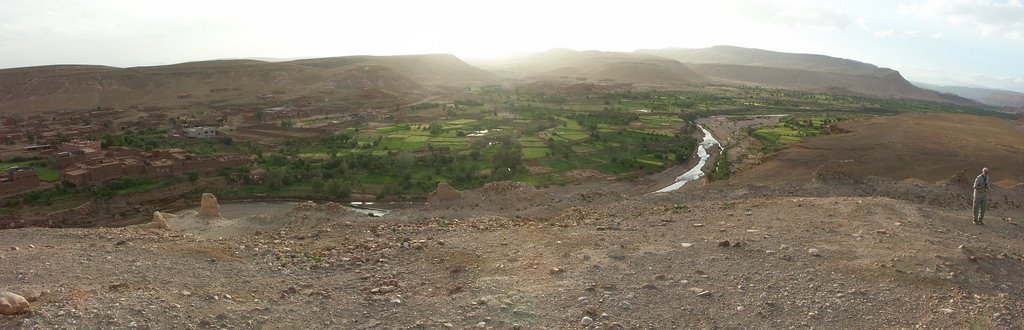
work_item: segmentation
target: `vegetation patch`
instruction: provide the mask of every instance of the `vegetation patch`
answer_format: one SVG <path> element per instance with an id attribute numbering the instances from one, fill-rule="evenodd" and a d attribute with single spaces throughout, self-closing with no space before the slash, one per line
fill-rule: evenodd
<path id="1" fill-rule="evenodd" d="M 40 180 L 50 182 L 59 181 L 61 177 L 61 174 L 59 170 L 51 167 L 48 161 L 41 159 L 32 159 L 30 160 L 25 160 L 9 162 L 4 162 L 0 163 L 0 171 L 5 172 L 14 167 L 31 167 L 35 169 Z"/>
<path id="2" fill-rule="evenodd" d="M 542 158 L 548 156 L 550 152 L 550 148 L 523 148 L 523 159 L 535 159 Z"/>
<path id="3" fill-rule="evenodd" d="M 778 124 L 760 127 L 748 127 L 746 130 L 747 134 L 761 142 L 763 153 L 771 153 L 779 150 L 790 144 L 798 142 L 804 138 L 828 133 L 832 125 L 839 122 L 849 120 L 856 117 L 852 116 L 840 116 L 824 114 L 818 115 L 793 115 L 782 118 Z"/>

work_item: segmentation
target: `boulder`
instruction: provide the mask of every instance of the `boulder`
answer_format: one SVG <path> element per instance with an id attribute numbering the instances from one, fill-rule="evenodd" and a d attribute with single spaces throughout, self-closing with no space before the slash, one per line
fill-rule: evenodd
<path id="1" fill-rule="evenodd" d="M 198 212 L 199 216 L 208 218 L 211 217 L 221 217 L 220 209 L 220 205 L 218 204 L 217 199 L 213 194 L 209 193 L 203 193 L 201 198 L 200 207 Z"/>
<path id="2" fill-rule="evenodd" d="M 164 229 L 168 229 L 168 219 L 176 218 L 176 216 L 172 214 L 168 213 L 163 213 L 155 210 L 151 224 L 153 228 Z"/>
<path id="3" fill-rule="evenodd" d="M 154 211 L 153 216 L 151 222 L 135 225 L 129 226 L 129 228 L 144 229 L 169 229 L 168 219 L 172 219 L 176 217 L 175 215 L 168 213 L 163 213 L 159 211 Z"/>
<path id="4" fill-rule="evenodd" d="M 22 296 L 9 292 L 0 292 L 0 314 L 5 315 L 15 315 L 29 312 L 31 309 L 29 302 Z"/>

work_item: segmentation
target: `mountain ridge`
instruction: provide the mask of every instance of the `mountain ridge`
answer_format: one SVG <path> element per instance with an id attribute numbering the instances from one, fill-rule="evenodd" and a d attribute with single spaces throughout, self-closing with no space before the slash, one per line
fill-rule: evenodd
<path id="1" fill-rule="evenodd" d="M 987 105 L 1000 107 L 1015 108 L 1024 108 L 1024 93 L 993 88 L 981 87 L 959 86 L 949 86 L 925 83 L 921 82 L 910 82 L 920 87 L 945 93 L 949 93 L 961 96 Z"/>
<path id="2" fill-rule="evenodd" d="M 338 98 L 358 98 L 367 89 L 381 89 L 385 95 L 393 95 L 395 99 L 382 101 L 389 103 L 406 103 L 419 99 L 435 86 L 465 81 L 488 80 L 494 78 L 493 74 L 471 66 L 454 56 L 445 54 L 396 56 L 355 56 L 275 62 L 241 59 L 201 61 L 165 65 L 122 68 L 103 66 L 75 65 L 60 65 L 22 68 L 0 69 L 0 112 L 31 112 L 80 108 L 111 107 L 125 107 L 135 105 L 181 106 L 203 100 L 232 103 L 257 103 L 256 94 L 284 94 L 291 98 L 331 96 Z M 225 89 L 233 91 L 228 93 L 213 93 Z"/>
<path id="3" fill-rule="evenodd" d="M 612 52 L 592 50 L 580 51 L 558 48 L 536 53 L 494 64 L 485 64 L 483 68 L 500 72 L 515 72 L 514 76 L 533 78 L 572 77 L 599 80 L 611 80 L 628 83 L 663 85 L 671 86 L 685 84 L 707 82 L 707 78 L 700 75 L 678 61 L 654 55 L 619 52 Z M 641 72 L 628 72 L 630 68 Z"/>
<path id="4" fill-rule="evenodd" d="M 898 71 L 858 61 L 822 55 L 789 53 L 732 46 L 715 46 L 710 48 L 690 49 L 684 48 L 650 49 L 637 50 L 637 53 L 657 55 L 676 60 L 688 65 L 697 72 L 707 77 L 733 83 L 762 85 L 786 89 L 815 90 L 838 88 L 869 96 L 891 98 L 903 98 L 942 102 L 949 102 L 964 105 L 977 105 L 969 100 L 945 97 L 940 93 L 919 88 L 908 81 Z"/>
<path id="5" fill-rule="evenodd" d="M 124 107 L 136 105 L 173 107 L 206 102 L 225 105 L 258 103 L 263 100 L 253 95 L 274 95 L 283 100 L 333 100 L 395 105 L 414 102 L 449 86 L 494 82 L 504 79 L 595 81 L 661 88 L 687 88 L 709 83 L 725 83 L 810 91 L 843 91 L 847 94 L 887 98 L 910 99 L 978 106 L 977 100 L 970 100 L 918 87 L 906 80 L 898 71 L 858 61 L 816 54 L 798 54 L 732 46 L 717 46 L 703 49 L 670 48 L 666 49 L 644 49 L 633 52 L 579 51 L 558 48 L 506 60 L 472 65 L 451 54 L 433 54 L 380 56 L 358 55 L 269 62 L 252 59 L 227 59 L 124 68 L 79 64 L 0 69 L 0 112 L 31 112 L 102 107 Z M 1003 95 L 1003 99 L 1014 101 L 1013 95 Z M 215 95 L 214 90 L 230 90 Z"/>

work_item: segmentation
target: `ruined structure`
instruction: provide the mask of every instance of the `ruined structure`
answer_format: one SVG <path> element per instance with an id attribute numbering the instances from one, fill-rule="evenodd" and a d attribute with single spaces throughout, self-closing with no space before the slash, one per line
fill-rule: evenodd
<path id="1" fill-rule="evenodd" d="M 449 201 L 458 199 L 462 196 L 460 192 L 446 183 L 442 182 L 438 184 L 436 189 L 428 195 L 427 202 L 431 204 L 444 201 Z"/>
<path id="2" fill-rule="evenodd" d="M 200 207 L 198 213 L 200 217 L 208 218 L 215 217 L 221 217 L 220 208 L 219 204 L 216 197 L 210 193 L 203 193 L 201 198 Z"/>

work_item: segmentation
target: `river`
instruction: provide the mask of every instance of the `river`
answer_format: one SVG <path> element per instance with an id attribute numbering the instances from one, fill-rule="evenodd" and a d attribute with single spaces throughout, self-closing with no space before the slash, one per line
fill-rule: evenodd
<path id="1" fill-rule="evenodd" d="M 228 218 L 240 218 L 263 214 L 281 213 L 286 212 L 300 203 L 299 201 L 289 200 L 261 201 L 226 201 L 221 204 L 221 213 Z M 697 152 L 700 159 L 696 165 L 685 173 L 677 177 L 674 183 L 655 192 L 667 192 L 677 190 L 687 183 L 699 179 L 705 174 L 702 170 L 710 157 L 707 149 L 716 145 L 721 149 L 721 145 L 705 127 L 698 125 L 703 134 L 703 141 L 699 144 Z M 360 212 L 366 212 L 371 213 L 375 216 L 382 216 L 388 213 L 388 209 L 409 207 L 411 203 L 367 203 L 355 202 L 345 206 Z"/>
<path id="2" fill-rule="evenodd" d="M 722 146 L 707 129 L 699 125 L 697 126 L 703 131 L 703 140 L 698 147 L 697 153 L 700 159 L 696 165 L 685 173 L 677 177 L 674 183 L 656 191 L 657 192 L 668 192 L 676 190 L 680 188 L 687 183 L 698 179 L 704 176 L 703 168 L 706 164 L 710 156 L 707 149 L 713 146 L 717 145 L 721 151 Z"/>

